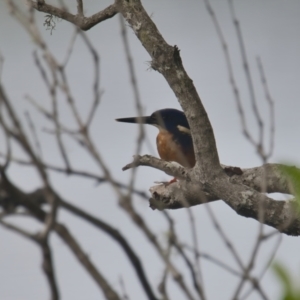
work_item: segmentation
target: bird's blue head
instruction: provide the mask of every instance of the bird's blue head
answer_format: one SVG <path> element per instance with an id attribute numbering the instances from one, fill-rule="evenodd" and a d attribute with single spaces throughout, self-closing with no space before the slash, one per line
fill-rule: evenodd
<path id="1" fill-rule="evenodd" d="M 186 118 L 185 114 L 181 111 L 174 109 L 166 108 L 168 109 L 164 109 L 156 111 L 150 116 L 152 122 L 151 124 L 158 127 L 160 129 L 164 129 L 171 132 L 179 130 L 181 128 L 185 128 L 189 129 L 190 128 Z"/>
<path id="2" fill-rule="evenodd" d="M 134 123 L 149 124 L 157 127 L 161 130 L 166 130 L 172 132 L 180 131 L 182 132 L 189 133 L 190 128 L 185 115 L 183 112 L 176 109 L 166 108 L 168 109 L 162 109 L 156 111 L 149 116 L 126 118 L 116 119 L 117 121 L 130 123 Z"/>

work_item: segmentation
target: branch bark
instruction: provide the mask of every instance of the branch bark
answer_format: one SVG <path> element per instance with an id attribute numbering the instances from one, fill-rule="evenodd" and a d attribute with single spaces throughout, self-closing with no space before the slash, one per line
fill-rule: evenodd
<path id="1" fill-rule="evenodd" d="M 142 156 L 135 156 L 133 162 L 125 166 L 123 170 L 139 166 L 149 166 L 163 171 L 167 174 L 182 179 L 178 182 L 170 184 L 163 184 L 150 187 L 151 197 L 149 201 L 151 208 L 160 210 L 167 209 L 175 209 L 197 205 L 222 199 L 241 216 L 253 218 L 278 230 L 289 235 L 300 235 L 300 216 L 298 212 L 297 205 L 294 200 L 282 201 L 278 201 L 268 197 L 261 191 L 265 188 L 267 193 L 281 193 L 292 194 L 292 190 L 289 183 L 280 170 L 283 166 L 279 164 L 268 164 L 258 167 L 246 169 L 239 169 L 238 175 L 234 174 L 229 176 L 224 172 L 214 179 L 209 182 L 195 182 L 190 171 L 177 164 L 171 162 L 167 162 L 148 155 Z M 264 210 L 264 215 L 261 221 L 260 209 Z M 231 168 L 223 165 L 223 170 Z"/>
<path id="2" fill-rule="evenodd" d="M 116 15 L 118 12 L 115 3 L 89 17 L 85 17 L 83 14 L 82 8 L 79 4 L 78 14 L 75 15 L 70 13 L 64 9 L 61 9 L 51 5 L 44 3 L 46 2 L 34 1 L 28 1 L 29 5 L 30 5 L 35 9 L 41 12 L 47 13 L 67 21 L 73 24 L 83 30 L 86 31 L 90 29 L 96 25 Z"/>

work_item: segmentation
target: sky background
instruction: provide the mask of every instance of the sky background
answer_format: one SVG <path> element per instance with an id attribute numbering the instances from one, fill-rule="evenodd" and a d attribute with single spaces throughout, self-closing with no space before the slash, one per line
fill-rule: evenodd
<path id="1" fill-rule="evenodd" d="M 288 162 L 300 166 L 299 114 L 300 110 L 300 2 L 296 0 L 241 0 L 234 1 L 237 15 L 240 20 L 259 107 L 266 124 L 266 142 L 268 138 L 269 110 L 264 95 L 256 62 L 257 55 L 262 59 L 271 94 L 275 102 L 276 133 L 274 153 L 269 162 Z M 184 66 L 194 82 L 212 123 L 221 163 L 242 167 L 253 167 L 262 164 L 255 150 L 243 136 L 220 42 L 203 1 L 148 0 L 142 2 L 168 44 L 179 46 Z M 91 129 L 93 139 L 116 179 L 126 183 L 129 179 L 130 172 L 122 172 L 121 168 L 132 160 L 138 131 L 137 125 L 115 123 L 114 118 L 136 116 L 135 105 L 121 37 L 119 15 L 87 31 L 87 35 L 100 55 L 102 100 Z M 29 36 L 9 14 L 4 1 L 0 1 L 0 53 L 5 58 L 0 77 L 16 109 L 22 118 L 26 109 L 30 112 L 37 128 L 45 160 L 58 165 L 62 163 L 54 138 L 42 132 L 42 128 L 51 126 L 25 101 L 25 95 L 31 95 L 39 104 L 50 107 L 49 95 L 34 63 L 32 54 L 36 47 Z M 115 194 L 108 185 L 95 185 L 93 181 L 51 173 L 51 183 L 62 197 L 115 226 L 127 237 L 144 262 L 150 282 L 155 286 L 160 282 L 162 269 L 159 257 L 142 234 L 138 231 L 124 212 L 119 209 Z M 32 243 L 5 229 L 0 226 L 0 300 L 49 299 L 48 286 L 40 267 L 41 261 L 40 250 Z M 68 225 L 91 259 L 107 277 L 116 290 L 120 290 L 119 279 L 122 275 L 130 299 L 144 299 L 144 295 L 130 266 L 121 250 L 106 235 L 65 212 L 59 211 L 59 220 Z M 180 109 L 178 102 L 164 79 L 159 73 L 149 69 L 149 56 L 128 26 L 128 34 L 144 111 L 147 116 L 157 109 L 171 107 Z M 77 262 L 61 240 L 52 235 L 51 244 L 54 249 L 54 260 L 62 299 L 102 299 L 98 288 Z M 78 38 L 67 69 L 72 92 L 82 113 L 86 115 L 92 102 L 93 67 L 91 57 L 82 41 Z M 257 127 L 253 116 L 235 31 L 231 20 L 227 1 L 215 0 L 211 2 L 220 23 L 230 51 L 236 80 L 242 97 L 249 128 L 257 137 Z M 249 258 L 258 230 L 258 222 L 240 217 L 226 205 L 219 201 L 210 205 L 246 263 Z M 233 264 L 233 260 L 212 225 L 205 206 L 201 205 L 192 209 L 196 218 L 200 249 Z M 208 299 L 231 299 L 237 280 L 224 271 L 204 260 L 202 266 Z M 52 35 L 43 26 L 44 14 L 39 12 L 36 16 L 43 37 L 59 61 L 63 61 L 75 28 L 64 21 L 59 21 Z M 300 281 L 300 245 L 298 237 L 284 236 L 275 260 L 283 262 Z M 40 186 L 40 180 L 35 171 L 24 167 L 12 166 L 9 171 L 10 178 L 22 189 L 29 192 Z M 135 205 L 145 220 L 163 241 L 167 226 L 160 212 L 151 210 L 145 202 L 135 199 Z M 99 172 L 92 160 L 71 140 L 66 140 L 68 154 L 75 168 Z M 147 191 L 154 181 L 170 179 L 163 172 L 141 166 L 138 170 L 136 187 Z M 176 222 L 176 228 L 183 241 L 191 242 L 190 230 L 187 211 L 183 210 L 169 211 Z M 279 286 L 272 272 L 268 272 L 262 281 L 270 299 L 278 299 Z M 151 143 L 144 143 L 142 153 L 156 155 L 155 138 L 158 130 L 153 127 L 146 127 L 147 139 Z M 109 1 L 91 1 L 85 1 L 85 14 L 88 16 L 109 5 Z M 269 256 L 275 244 L 275 239 L 261 249 L 257 265 L 257 274 Z M 74 122 L 62 98 L 60 109 L 63 122 L 71 126 Z M 21 220 L 17 223 L 35 232 L 38 225 L 27 220 Z M 175 286 L 171 294 L 175 300 L 184 298 Z M 71 11 L 76 9 L 75 1 L 66 1 Z M 260 299 L 253 292 L 249 299 Z M 5 149 L 4 142 L 1 136 L 1 151 Z M 175 262 L 179 268 L 183 265 L 179 259 Z M 16 147 L 14 153 L 21 156 L 20 150 Z"/>

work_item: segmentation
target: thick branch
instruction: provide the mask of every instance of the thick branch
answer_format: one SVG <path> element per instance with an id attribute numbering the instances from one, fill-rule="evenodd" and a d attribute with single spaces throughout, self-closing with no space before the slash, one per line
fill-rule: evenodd
<path id="1" fill-rule="evenodd" d="M 230 175 L 230 182 L 232 183 L 245 185 L 257 191 L 261 192 L 265 186 L 267 193 L 279 193 L 292 194 L 291 189 L 287 179 L 283 175 L 281 171 L 284 165 L 278 164 L 266 164 L 258 167 L 242 169 L 230 167 L 222 165 L 222 169 L 238 169 L 241 173 Z M 149 155 L 140 156 L 138 155 L 134 157 L 133 162 L 128 164 L 122 168 L 123 171 L 140 166 L 146 166 L 155 168 L 162 171 L 171 176 L 191 182 L 190 171 L 175 162 L 167 162 Z M 215 196 L 206 194 L 206 201 L 218 200 Z M 198 188 L 199 191 L 203 191 L 203 186 L 199 181 Z M 194 203 L 195 201 L 188 197 L 188 202 Z M 198 192 L 195 194 L 198 200 Z M 179 194 L 178 199 L 183 198 Z"/>
<path id="2" fill-rule="evenodd" d="M 99 23 L 115 16 L 118 12 L 114 3 L 103 10 L 89 17 L 85 17 L 80 9 L 79 10 L 77 15 L 72 14 L 63 9 L 61 9 L 45 3 L 46 2 L 41 2 L 29 1 L 29 4 L 35 9 L 42 12 L 58 17 L 71 23 L 77 26 L 82 30 L 86 31 L 90 29 Z"/>
<path id="3" fill-rule="evenodd" d="M 279 231 L 291 235 L 300 235 L 300 217 L 297 203 L 293 200 L 279 201 L 269 198 L 265 194 L 258 192 L 253 189 L 241 184 L 230 184 L 227 176 L 225 175 L 218 178 L 205 187 L 209 191 L 214 191 L 217 197 L 222 198 L 223 201 L 231 207 L 239 214 L 243 216 L 253 218 L 275 228 Z M 261 212 L 263 212 L 263 217 L 261 220 Z"/>
<path id="4" fill-rule="evenodd" d="M 300 217 L 297 210 L 295 201 L 277 201 L 268 197 L 264 193 L 260 193 L 265 186 L 266 192 L 271 193 L 277 192 L 284 193 L 292 193 L 287 181 L 280 170 L 281 165 L 277 164 L 267 164 L 260 167 L 241 170 L 239 175 L 228 176 L 225 172 L 219 174 L 217 178 L 209 183 L 196 182 L 190 180 L 189 171 L 177 164 L 166 162 L 148 155 L 144 156 L 136 156 L 133 163 L 126 165 L 123 170 L 142 165 L 156 168 L 184 180 L 168 185 L 160 185 L 149 188 L 152 195 L 150 202 L 150 206 L 161 210 L 167 208 L 172 209 L 192 206 L 221 199 L 239 214 L 246 217 L 250 217 L 262 222 L 275 228 L 281 232 L 291 235 L 300 235 Z M 264 212 L 263 220 L 261 221 L 260 212 L 262 208 Z M 266 181 L 262 187 L 263 180 L 267 180 Z"/>
<path id="5" fill-rule="evenodd" d="M 220 200 L 215 196 L 211 195 L 203 191 L 203 187 L 201 184 L 197 185 L 190 182 L 183 181 L 179 181 L 171 184 L 162 184 L 154 186 L 150 188 L 151 196 L 149 200 L 150 206 L 153 209 L 157 209 L 161 210 L 166 209 L 174 209 L 188 207 L 197 205 L 217 200 Z"/>
<path id="6" fill-rule="evenodd" d="M 151 187 L 150 190 L 152 197 L 150 200 L 150 205 L 152 208 L 165 209 L 173 209 L 197 205 L 216 200 L 221 199 L 240 215 L 245 217 L 249 217 L 255 219 L 275 228 L 279 231 L 291 235 L 300 235 L 300 216 L 297 212 L 296 204 L 294 200 L 280 201 L 275 200 L 244 185 L 230 183 L 230 178 L 224 175 L 220 181 L 220 177 L 211 184 L 202 185 L 184 181 L 177 182 L 170 185 L 162 185 Z M 260 220 L 260 212 L 262 208 L 264 212 L 263 220 Z"/>
<path id="7" fill-rule="evenodd" d="M 250 168 L 246 169 L 242 169 L 243 174 L 239 175 L 235 175 L 231 177 L 231 182 L 245 185 L 254 189 L 259 192 L 263 190 L 262 186 L 263 182 L 267 193 L 279 193 L 292 194 L 291 188 L 287 179 L 282 172 L 283 165 L 279 164 L 266 164 L 259 167 Z"/>

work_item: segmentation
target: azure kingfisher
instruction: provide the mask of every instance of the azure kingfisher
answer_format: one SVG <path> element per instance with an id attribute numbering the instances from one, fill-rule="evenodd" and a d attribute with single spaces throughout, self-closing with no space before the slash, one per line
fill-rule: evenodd
<path id="1" fill-rule="evenodd" d="M 157 148 L 159 155 L 163 160 L 170 161 L 174 161 L 185 167 L 190 168 L 194 167 L 195 163 L 195 157 L 192 138 L 189 125 L 185 115 L 183 112 L 175 109 L 167 108 L 168 109 L 157 110 L 149 116 L 122 118 L 116 119 L 116 121 L 130 123 L 150 124 L 158 128 L 159 132 L 156 139 Z"/>

